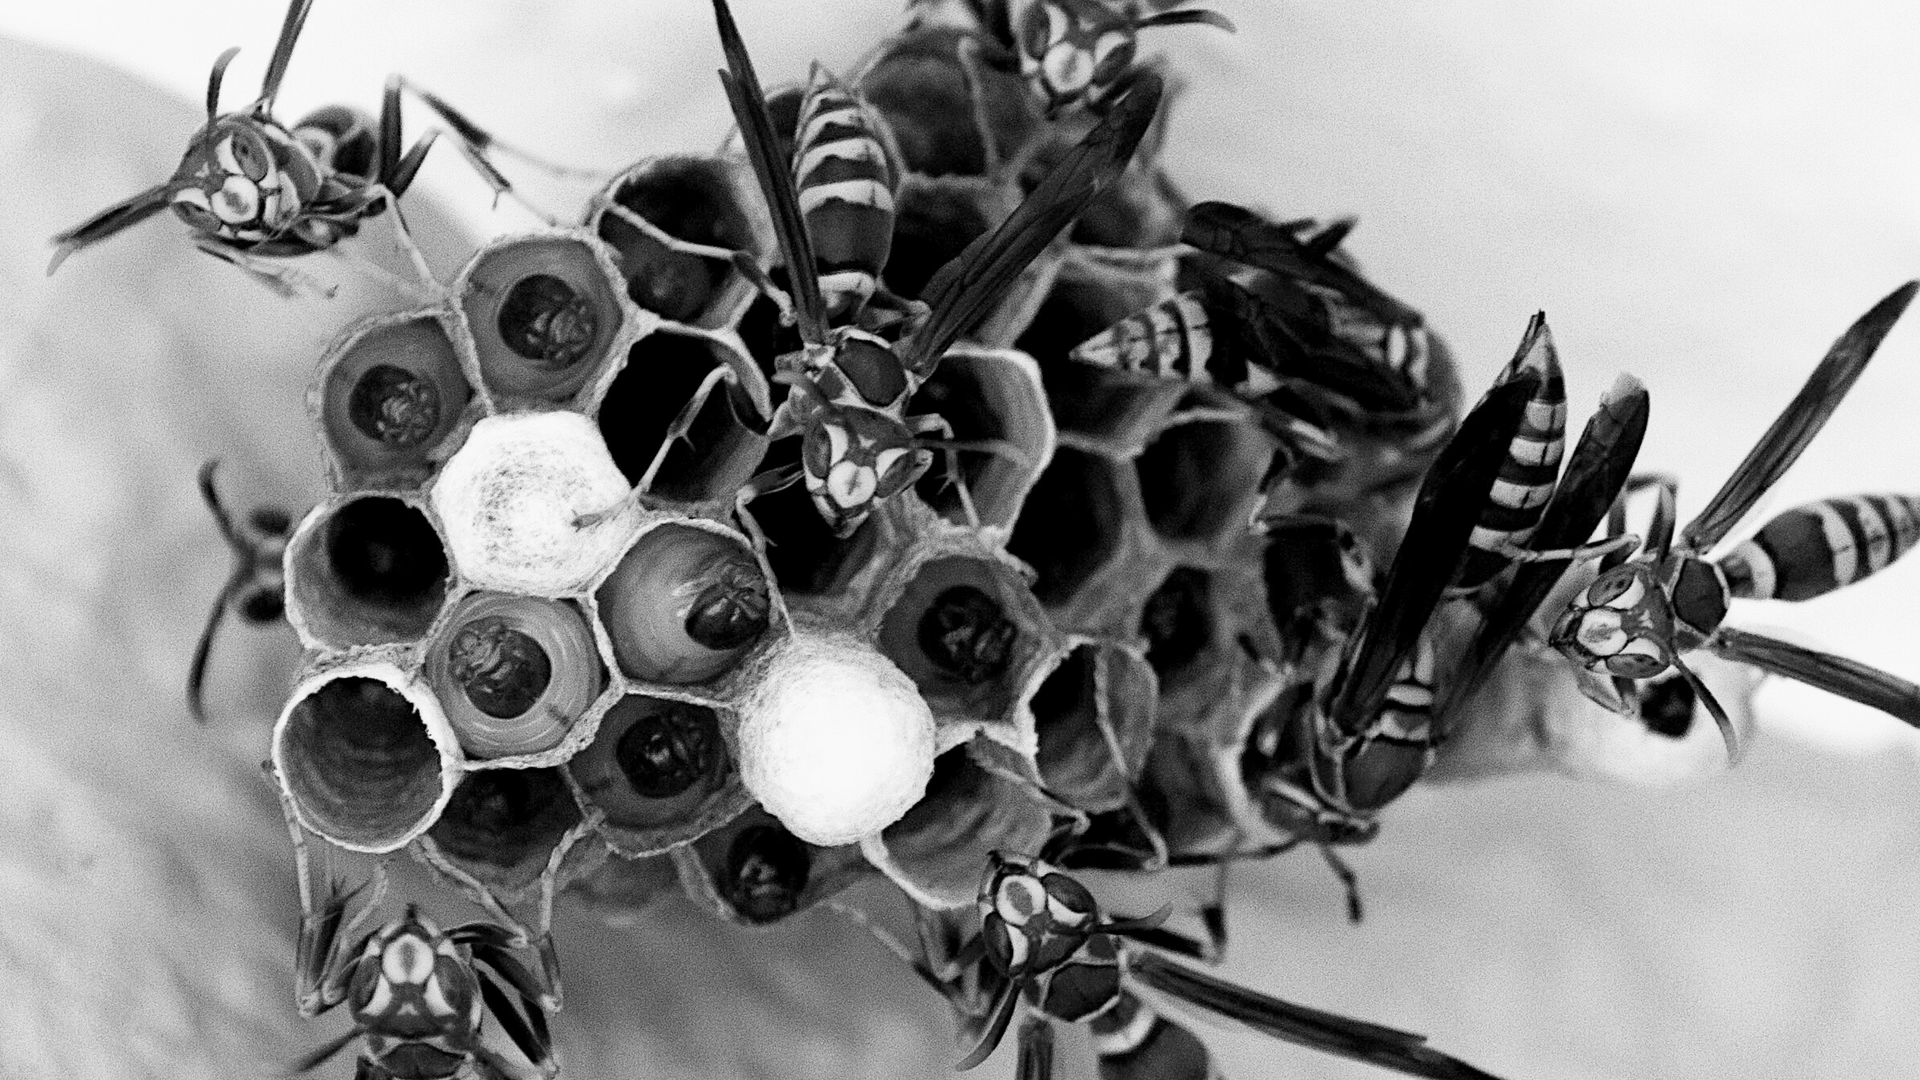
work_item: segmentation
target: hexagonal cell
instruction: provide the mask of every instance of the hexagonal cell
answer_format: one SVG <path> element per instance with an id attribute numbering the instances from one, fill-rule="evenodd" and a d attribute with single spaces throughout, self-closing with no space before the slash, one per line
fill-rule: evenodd
<path id="1" fill-rule="evenodd" d="M 297 687 L 275 725 L 272 742 L 273 768 L 300 822 L 312 831 L 349 850 L 378 853 L 399 849 L 431 826 L 452 795 L 461 768 L 457 740 L 429 689 L 386 661 L 352 663 L 316 674 Z"/>
<path id="2" fill-rule="evenodd" d="M 451 458 L 431 491 L 432 504 L 446 531 L 448 549 L 467 583 L 483 588 L 547 595 L 580 591 L 608 566 L 632 536 L 641 514 L 628 500 L 631 489 L 613 462 L 591 421 L 572 411 L 549 411 L 490 416 L 477 421 L 464 446 Z"/>
<path id="3" fill-rule="evenodd" d="M 1273 459 L 1275 444 L 1251 423 L 1208 422 L 1178 423 L 1162 430 L 1135 461 L 1147 521 L 1158 534 L 1171 540 L 1209 542 L 1231 529 L 1244 530 L 1249 513 L 1262 499 L 1261 484 Z"/>
<path id="4" fill-rule="evenodd" d="M 1214 643 L 1212 580 L 1208 571 L 1192 567 L 1180 566 L 1172 569 L 1148 598 L 1141 618 L 1140 631 L 1147 644 L 1146 659 L 1161 680 L 1179 679 Z"/>
<path id="5" fill-rule="evenodd" d="M 719 715 L 707 706 L 631 693 L 617 701 L 601 721 L 593 742 L 567 765 L 585 797 L 606 816 L 597 829 L 615 852 L 628 857 L 658 853 L 696 837 L 737 816 L 751 801 L 743 789 L 722 733 Z"/>
<path id="6" fill-rule="evenodd" d="M 1358 538 L 1365 560 L 1374 568 L 1390 566 L 1407 528 L 1424 474 L 1452 434 L 1454 423 L 1451 416 L 1435 415 L 1425 430 L 1415 433 L 1397 431 L 1370 435 L 1336 428 L 1336 436 L 1346 457 L 1332 464 L 1306 460 L 1278 478 L 1269 490 L 1265 510 L 1273 515 L 1299 514 L 1339 520 Z"/>
<path id="7" fill-rule="evenodd" d="M 634 679 L 680 684 L 701 683 L 717 678 L 739 664 L 767 632 L 772 622 L 775 604 L 771 588 L 744 537 L 716 523 L 684 519 L 655 524 L 640 535 L 595 593 L 599 612 L 621 669 Z"/>
<path id="8" fill-rule="evenodd" d="M 800 840 L 764 811 L 755 806 L 735 820 L 674 852 L 688 895 L 731 922 L 746 926 L 768 926 L 838 894 L 873 872 L 855 846 L 821 847 Z"/>
<path id="9" fill-rule="evenodd" d="M 735 165 L 724 159 L 685 155 L 646 159 L 619 175 L 590 202 L 586 224 L 617 251 L 617 262 L 625 278 L 627 295 L 637 304 L 672 321 L 712 328 L 732 324 L 753 289 L 727 258 L 733 250 L 762 255 L 768 245 L 757 222 L 760 212 L 740 184 Z"/>
<path id="10" fill-rule="evenodd" d="M 1051 831 L 1051 810 L 1034 786 L 1011 778 L 1032 775 L 1032 764 L 996 742 L 980 738 L 939 755 L 924 797 L 897 822 L 861 843 L 867 857 L 917 902 L 944 910 L 973 905 L 988 853 L 994 850 L 1037 852 Z"/>
<path id="11" fill-rule="evenodd" d="M 876 647 L 915 683 L 939 723 L 985 723 L 1000 729 L 996 736 L 1015 745 L 1031 745 L 1015 719 L 1019 700 L 1040 665 L 1053 662 L 1063 643 L 1013 567 L 983 551 L 972 554 L 947 553 L 921 562 L 877 622 Z M 917 552 L 908 565 L 926 556 Z"/>
<path id="12" fill-rule="evenodd" d="M 558 745 L 599 696 L 608 679 L 584 613 L 574 603 L 495 593 L 475 593 L 462 598 L 429 647 L 425 671 L 467 753 L 477 758 L 494 758 L 538 753 Z"/>
<path id="13" fill-rule="evenodd" d="M 641 927 L 643 913 L 661 899 L 679 890 L 679 878 L 673 857 L 664 855 L 635 858 L 618 857 L 607 859 L 591 873 L 569 884 L 568 894 L 592 915 L 611 928 L 625 930 Z"/>
<path id="14" fill-rule="evenodd" d="M 676 441 L 652 479 L 647 493 L 665 499 L 694 503 L 729 496 L 752 477 L 766 452 L 766 439 L 743 423 L 742 416 L 769 415 L 767 386 L 761 372 L 720 341 L 684 334 L 657 331 L 634 344 L 598 406 L 597 424 L 616 465 L 632 485 L 644 480 L 673 422 L 716 369 L 729 367 L 748 389 L 737 389 L 725 382 L 712 387 L 683 438 Z"/>
<path id="15" fill-rule="evenodd" d="M 1309 515 L 1267 519 L 1263 524 L 1266 548 L 1262 558 L 1263 579 L 1268 606 L 1284 640 L 1303 640 L 1312 634 L 1330 631 L 1344 635 L 1357 627 L 1374 595 L 1374 565 L 1364 544 L 1345 521 Z"/>
<path id="16" fill-rule="evenodd" d="M 986 350 L 963 347 L 951 350 L 909 403 L 910 415 L 937 414 L 952 426 L 956 440 L 1007 440 L 1026 458 L 1023 462 L 998 453 L 958 450 L 959 469 L 982 525 L 1010 528 L 1035 481 L 1050 461 L 1058 438 L 1036 364 L 1029 356 L 1009 350 Z M 957 489 L 949 480 L 947 455 L 936 453 L 932 466 L 915 489 L 932 508 L 955 522 L 966 520 Z"/>
<path id="17" fill-rule="evenodd" d="M 584 818 L 559 767 L 528 769 L 491 769 L 468 773 L 460 782 L 440 817 L 420 841 L 433 857 L 476 879 L 496 895 L 507 897 L 532 891 L 553 863 L 556 850 Z"/>
<path id="18" fill-rule="evenodd" d="M 1137 158 L 1135 164 L 1101 194 L 1074 221 L 1069 236 L 1074 243 L 1115 248 L 1145 249 L 1173 245 L 1179 243 L 1187 203 L 1162 170 Z"/>
<path id="19" fill-rule="evenodd" d="M 1008 551 L 1032 566 L 1038 575 L 1031 589 L 1049 607 L 1067 601 L 1120 551 L 1133 503 L 1122 485 L 1121 466 L 1107 458 L 1062 446 L 1035 485 L 1008 544 Z"/>
<path id="20" fill-rule="evenodd" d="M 337 339 L 320 363 L 318 376 L 309 394 L 309 407 L 316 417 L 337 488 L 416 487 L 425 482 L 450 448 L 473 396 L 451 336 L 435 312 L 380 316 L 359 324 Z"/>
<path id="21" fill-rule="evenodd" d="M 424 636 L 441 610 L 449 587 L 449 568 L 445 546 L 428 517 L 408 498 L 369 495 L 349 498 L 317 507 L 302 523 L 289 546 L 287 558 L 289 617 L 312 645 L 340 647 L 411 641 Z"/>
<path id="22" fill-rule="evenodd" d="M 896 201 L 894 235 L 890 254 L 882 275 L 889 288 L 903 297 L 918 298 L 936 272 L 964 250 L 969 243 L 990 231 L 1011 213 L 1019 198 L 1016 187 L 959 177 L 929 178 L 910 174 L 904 177 Z"/>
<path id="23" fill-rule="evenodd" d="M 885 42 L 856 80 L 859 91 L 888 121 L 909 171 L 929 176 L 986 174 L 991 166 L 1012 159 L 1037 131 L 1041 120 L 1012 55 L 990 38 L 943 27 L 929 27 L 904 33 Z M 978 62 L 966 68 L 959 57 L 963 37 L 977 49 Z M 974 121 L 977 106 L 985 112 L 991 131 L 982 133 Z"/>
<path id="24" fill-rule="evenodd" d="M 1139 654 L 1110 643 L 1087 642 L 1076 645 L 1033 694 L 1029 706 L 1035 718 L 1038 740 L 1037 767 L 1048 789 L 1089 813 L 1111 810 L 1126 804 L 1131 780 L 1139 772 L 1152 739 L 1156 710 L 1157 688 L 1153 671 Z"/>
<path id="25" fill-rule="evenodd" d="M 620 300 L 620 283 L 607 252 L 583 236 L 553 233 L 496 239 L 474 256 L 454 284 L 473 336 L 482 381 L 499 401 L 527 400 L 561 402 L 575 400 L 601 370 L 626 329 L 627 313 Z"/>

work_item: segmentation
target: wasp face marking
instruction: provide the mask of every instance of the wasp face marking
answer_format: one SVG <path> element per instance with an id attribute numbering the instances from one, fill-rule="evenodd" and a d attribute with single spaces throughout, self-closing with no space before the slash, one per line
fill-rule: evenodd
<path id="1" fill-rule="evenodd" d="M 913 447 L 911 431 L 888 414 L 861 406 L 838 406 L 818 412 L 805 437 L 802 455 L 805 482 L 817 508 L 838 537 L 850 535 L 867 517 L 876 503 L 890 497 L 914 482 L 932 462 L 929 452 Z"/>
<path id="2" fill-rule="evenodd" d="M 449 939 L 431 923 L 411 910 L 405 918 L 393 922 L 369 939 L 348 991 L 356 1021 L 368 1033 L 400 1040 L 415 1040 L 476 1032 L 482 1015 L 479 989 L 471 967 Z"/>
<path id="3" fill-rule="evenodd" d="M 1592 671 L 1634 679 L 1651 678 L 1672 666 L 1675 619 L 1666 595 L 1645 563 L 1628 563 L 1603 573 L 1571 602 L 1550 636 L 1551 643 L 1573 661 Z"/>
<path id="4" fill-rule="evenodd" d="M 1078 953 L 1099 926 L 1098 904 L 1083 885 L 1044 862 L 996 852 L 992 854 L 978 900 L 987 953 L 1009 976 L 1038 975 L 1057 968 Z"/>
<path id="5" fill-rule="evenodd" d="M 176 171 L 172 204 L 177 215 L 197 230 L 221 239 L 256 242 L 273 238 L 291 227 L 318 190 L 320 171 L 312 149 L 277 126 L 247 118 L 226 117 L 215 121 L 196 138 Z"/>
<path id="6" fill-rule="evenodd" d="M 1037 0 L 1024 6 L 1016 18 L 1015 35 L 1024 73 L 1045 98 L 1049 111 L 1058 111 L 1078 101 L 1095 103 L 1104 98 L 1132 64 L 1136 46 L 1136 27 L 1129 17 L 1109 4 L 1092 0 Z"/>

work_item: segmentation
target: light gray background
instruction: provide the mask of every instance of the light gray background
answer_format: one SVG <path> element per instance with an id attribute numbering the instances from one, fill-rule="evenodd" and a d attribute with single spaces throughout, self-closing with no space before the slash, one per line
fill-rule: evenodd
<path id="1" fill-rule="evenodd" d="M 338 1026 L 292 1019 L 285 968 L 292 930 L 284 835 L 253 769 L 291 666 L 290 637 L 231 633 L 215 668 L 216 725 L 193 729 L 178 694 L 194 631 L 227 566 L 190 486 L 199 459 L 226 455 L 235 497 L 310 501 L 319 478 L 298 395 L 339 312 L 290 315 L 155 222 L 42 278 L 45 235 L 169 172 L 194 123 L 208 64 L 229 43 L 246 47 L 229 76 L 230 105 L 254 88 L 284 8 L 274 0 L 150 4 L 72 1 L 0 7 L 0 33 L 77 50 L 163 84 L 179 102 L 118 77 L 6 47 L 0 58 L 0 548 L 0 736 L 9 748 L 0 793 L 0 1076 L 267 1075 Z M 1353 247 L 1383 284 L 1427 311 L 1479 385 L 1508 354 L 1532 310 L 1550 313 L 1578 413 L 1623 369 L 1653 387 L 1656 417 L 1642 462 L 1682 476 L 1682 513 L 1701 504 L 1848 321 L 1920 267 L 1920 11 L 1899 3 L 1320 3 L 1220 0 L 1241 33 L 1160 33 L 1191 85 L 1175 117 L 1175 167 L 1192 195 L 1260 202 L 1283 213 L 1359 214 Z M 1292 857 L 1237 879 L 1232 974 L 1280 994 L 1430 1033 L 1439 1045 L 1506 1077 L 1873 1077 L 1906 1073 L 1920 1054 L 1920 947 L 1903 917 L 1916 891 L 1916 741 L 1905 728 L 1791 687 L 1767 687 L 1759 743 L 1741 772 L 1679 794 L 1592 787 L 1545 777 L 1415 792 L 1392 810 L 1383 839 L 1354 856 L 1371 904 L 1368 925 L 1349 931 L 1318 861 Z M 941 1007 L 858 936 L 821 915 L 759 937 L 719 928 L 677 902 L 623 937 L 566 918 L 560 943 L 573 979 L 560 1037 L 573 1077 L 941 1075 L 950 1057 Z M 405 70 L 511 138 L 561 159 L 610 168 L 657 150 L 712 148 L 727 123 L 707 5 L 321 0 L 294 61 L 281 112 L 344 99 L 373 108 L 384 73 Z M 1903 325 L 1771 505 L 1863 489 L 1920 489 L 1920 333 Z M 1747 611 L 1742 621 L 1792 627 L 1846 653 L 1920 679 L 1919 571 L 1911 560 L 1859 589 L 1807 605 Z M 741 3 L 738 14 L 768 79 L 798 75 L 809 57 L 845 68 L 895 20 L 895 3 Z M 1235 1077 L 1379 1075 L 1218 1029 L 1207 1034 Z M 425 183 L 486 229 L 524 220 L 477 216 L 486 199 L 453 154 L 437 151 Z"/>

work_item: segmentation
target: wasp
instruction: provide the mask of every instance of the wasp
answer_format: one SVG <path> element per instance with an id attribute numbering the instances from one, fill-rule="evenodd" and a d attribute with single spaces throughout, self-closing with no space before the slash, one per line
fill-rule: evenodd
<path id="1" fill-rule="evenodd" d="M 410 90 L 452 129 L 468 159 L 497 192 L 511 193 L 511 185 L 486 159 L 490 148 L 531 157 L 499 143 L 439 98 L 395 76 L 388 81 L 378 123 L 348 106 L 326 106 L 289 127 L 273 115 L 273 105 L 314 0 L 291 0 L 258 96 L 246 108 L 226 114 L 219 111 L 224 76 L 239 47 L 223 51 L 212 68 L 206 95 L 207 123 L 195 133 L 172 177 L 99 212 L 51 239 L 57 247 L 47 271 L 51 275 L 70 254 L 105 240 L 170 207 L 197 235 L 197 246 L 286 290 L 290 272 L 265 265 L 252 258 L 297 256 L 324 250 L 355 233 L 361 220 L 383 213 L 389 195 L 397 198 L 408 189 L 440 131 L 430 130 L 402 154 L 401 90 Z"/>
<path id="2" fill-rule="evenodd" d="M 1101 110 L 1123 95 L 1140 73 L 1135 64 L 1138 32 L 1153 27 L 1200 24 L 1234 32 L 1234 23 L 1216 11 L 1172 5 L 1162 0 L 909 0 L 910 24 L 952 23 L 991 37 L 1018 57 L 1021 73 L 1050 118 L 1080 109 Z"/>
<path id="3" fill-rule="evenodd" d="M 803 348 L 777 359 L 774 380 L 790 389 L 770 419 L 753 423 L 771 440 L 801 437 L 800 463 L 758 476 L 741 490 L 737 505 L 742 511 L 753 499 L 803 481 L 820 516 L 837 537 L 850 536 L 878 505 L 913 484 L 932 465 L 932 447 L 1017 453 L 998 440 L 963 443 L 952 440 L 950 426 L 936 416 L 907 417 L 907 402 L 951 345 L 1001 299 L 1020 273 L 1082 209 L 1122 172 L 1156 112 L 1161 90 L 1157 79 L 1146 80 L 1052 170 L 998 229 L 976 241 L 933 277 L 905 335 L 895 343 L 857 325 L 832 326 L 820 279 L 810 270 L 821 266 L 793 177 L 796 171 L 815 175 L 803 152 L 794 170 L 783 162 L 763 91 L 726 0 L 714 0 L 727 69 L 720 75 L 764 197 L 771 208 L 793 295 L 787 299 Z M 674 441 L 684 435 L 716 386 L 726 380 L 738 415 L 756 414 L 730 367 L 716 367 L 675 419 L 653 464 L 635 491 L 638 496 Z M 816 184 L 815 220 L 824 222 L 837 197 Z M 775 297 L 783 296 L 745 255 L 735 260 Z M 857 188 L 871 197 L 885 186 L 866 176 Z M 843 109 L 819 106 L 819 116 L 846 115 Z"/>
<path id="4" fill-rule="evenodd" d="M 921 950 L 917 955 L 860 916 L 855 916 L 954 1005 L 966 1036 L 978 1042 L 959 1067 L 966 1070 L 986 1060 L 998 1048 L 1023 1000 L 1028 1015 L 1019 1028 L 1017 1076 L 1024 1080 L 1048 1080 L 1052 1075 L 1053 1023 L 1087 1023 L 1102 1080 L 1205 1080 L 1218 1075 L 1205 1043 L 1181 1022 L 1154 1009 L 1136 988 L 1144 988 L 1278 1039 L 1412 1075 L 1463 1080 L 1490 1076 L 1463 1061 L 1428 1048 L 1418 1035 L 1301 1006 L 1249 990 L 1166 958 L 1136 941 L 1143 931 L 1156 928 L 1160 916 L 1125 920 L 1105 914 L 1090 890 L 1048 859 L 995 851 L 990 857 L 978 898 L 979 930 L 965 938 L 950 917 L 920 912 Z"/>
<path id="5" fill-rule="evenodd" d="M 1871 573 L 1911 546 L 1913 501 L 1899 498 L 1818 503 L 1784 513 L 1722 561 L 1707 557 L 1796 460 L 1830 417 L 1920 287 L 1911 281 L 1881 300 L 1838 339 L 1793 399 L 1704 508 L 1675 538 L 1675 487 L 1669 479 L 1656 479 L 1657 501 L 1648 540 L 1636 555 L 1611 560 L 1556 620 L 1548 641 L 1584 672 L 1612 680 L 1587 679 L 1582 687 L 1602 705 L 1630 712 L 1639 683 L 1675 669 L 1721 727 L 1731 757 L 1737 753 L 1736 736 L 1725 710 L 1680 657 L 1698 648 L 1807 682 L 1920 725 L 1920 688 L 1860 664 L 1722 625 L 1732 599 L 1799 599 L 1819 595 Z"/>
<path id="6" fill-rule="evenodd" d="M 187 691 L 189 710 L 197 722 L 205 723 L 204 684 L 214 638 L 221 622 L 230 613 L 249 625 L 264 626 L 281 618 L 285 610 L 285 577 L 282 559 L 292 530 L 292 518 L 283 508 L 257 506 L 237 521 L 223 505 L 215 486 L 216 459 L 202 465 L 197 478 L 200 492 L 232 554 L 232 570 L 217 597 L 195 649 L 190 666 Z"/>
<path id="7" fill-rule="evenodd" d="M 517 1080 L 522 1070 L 481 1040 L 484 1021 L 490 1014 L 518 1051 L 550 1080 L 558 1074 L 547 1017 L 561 1004 L 557 972 L 546 927 L 551 900 L 545 897 L 538 962 L 531 966 L 517 954 L 532 949 L 531 935 L 499 910 L 500 921 L 473 921 L 443 929 L 410 903 L 402 916 L 355 939 L 355 934 L 381 904 L 386 884 L 384 869 L 375 869 L 370 893 L 350 916 L 348 911 L 369 883 L 348 889 L 330 875 L 325 896 L 315 905 L 305 833 L 283 788 L 281 797 L 294 847 L 303 918 L 296 948 L 296 1006 L 309 1019 L 345 1004 L 353 1023 L 351 1030 L 311 1051 L 295 1065 L 295 1074 L 315 1070 L 357 1040 L 362 1043 L 355 1080 L 449 1080 L 468 1073 L 484 1080 Z"/>

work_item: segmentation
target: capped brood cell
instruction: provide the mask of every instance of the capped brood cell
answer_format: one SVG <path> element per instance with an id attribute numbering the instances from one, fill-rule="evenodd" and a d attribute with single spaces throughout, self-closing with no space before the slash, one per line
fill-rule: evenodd
<path id="1" fill-rule="evenodd" d="M 629 312 L 621 296 L 621 282 L 609 251 L 584 231 L 549 232 L 497 239 L 476 253 L 453 285 L 473 338 L 480 378 L 499 408 L 516 402 L 575 402 L 584 395 L 629 332 Z"/>
<path id="2" fill-rule="evenodd" d="M 455 445 L 473 395 L 455 343 L 463 338 L 450 330 L 445 312 L 434 310 L 375 316 L 356 324 L 334 342 L 322 359 L 307 401 L 319 428 L 335 488 L 419 488 Z"/>
<path id="3" fill-rule="evenodd" d="M 412 495 L 352 495 L 321 504 L 308 514 L 291 540 L 286 557 L 288 616 L 308 647 L 316 649 L 413 642 L 425 635 L 442 610 L 450 585 L 447 550 L 432 521 Z"/>
<path id="4" fill-rule="evenodd" d="M 770 229 L 756 196 L 747 195 L 737 163 L 719 157 L 670 156 L 645 159 L 619 175 L 590 202 L 585 224 L 613 249 L 631 301 L 669 321 L 708 328 L 734 325 L 755 290 L 730 259 L 731 252 L 743 251 L 760 258 L 771 245 Z"/>
<path id="5" fill-rule="evenodd" d="M 373 854 L 396 850 L 425 832 L 436 820 L 451 798 L 462 764 L 457 739 L 429 687 L 407 675 L 389 659 L 358 660 L 318 672 L 297 686 L 277 721 L 272 738 L 272 766 L 299 820 L 310 830 L 344 848 Z"/>
<path id="6" fill-rule="evenodd" d="M 464 597 L 441 625 L 427 649 L 426 674 L 467 754 L 483 759 L 542 753 L 560 744 L 600 696 L 608 677 L 584 612 L 576 603 L 481 591 Z"/>
<path id="7" fill-rule="evenodd" d="M 628 858 L 662 852 L 705 833 L 740 815 L 750 804 L 723 733 L 720 713 L 713 706 L 637 693 L 623 695 L 602 718 L 593 741 L 566 766 L 589 804 L 602 815 L 596 830 L 615 852 Z"/>

